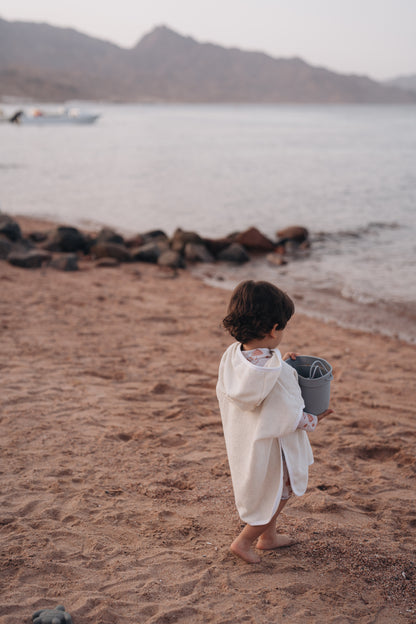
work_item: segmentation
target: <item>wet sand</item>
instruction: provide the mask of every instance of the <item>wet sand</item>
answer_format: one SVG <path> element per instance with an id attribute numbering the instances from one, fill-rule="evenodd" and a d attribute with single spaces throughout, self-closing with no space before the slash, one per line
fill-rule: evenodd
<path id="1" fill-rule="evenodd" d="M 415 485 L 416 481 L 414 383 L 416 372 L 415 347 L 401 341 L 320 322 L 299 314 L 294 317 L 281 349 L 322 356 L 333 364 L 332 406 L 337 412 L 310 436 L 315 458 L 306 495 L 288 502 L 278 526 L 298 542 L 277 552 L 262 552 L 259 565 L 249 565 L 234 557 L 227 548 L 242 526 L 236 514 L 215 392 L 218 360 L 231 339 L 219 328 L 230 293 L 209 287 L 185 271 L 173 274 L 145 264 L 126 264 L 116 268 L 98 268 L 84 260 L 78 273 L 62 273 L 49 268 L 31 271 L 0 263 L 1 301 L 1 466 L 0 529 L 1 533 L 0 622 L 10 624 L 28 623 L 34 610 L 64 604 L 76 624 L 260 623 L 305 622 L 383 624 L 416 622 L 416 564 L 414 550 L 416 531 Z"/>

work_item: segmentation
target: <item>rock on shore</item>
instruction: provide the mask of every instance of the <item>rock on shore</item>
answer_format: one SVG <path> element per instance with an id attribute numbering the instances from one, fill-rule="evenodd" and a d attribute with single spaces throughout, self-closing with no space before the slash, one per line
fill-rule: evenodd
<path id="1" fill-rule="evenodd" d="M 60 225 L 44 230 L 31 231 L 24 237 L 18 221 L 6 214 L 0 214 L 0 258 L 22 268 L 39 268 L 45 265 L 51 266 L 59 270 L 74 271 L 78 269 L 77 258 L 83 258 L 102 265 L 130 262 L 144 262 L 174 269 L 182 268 L 195 263 L 205 263 L 224 262 L 238 264 L 249 262 L 253 256 L 266 255 L 271 264 L 277 266 L 286 263 L 285 255 L 289 249 L 304 248 L 309 244 L 309 234 L 306 228 L 299 226 L 291 226 L 277 232 L 277 240 L 273 241 L 254 227 L 216 239 L 205 238 L 196 232 L 177 228 L 171 238 L 162 230 L 139 233 L 130 238 L 125 238 L 115 230 L 107 227 L 103 228 L 95 235 L 83 232 L 73 226 Z"/>

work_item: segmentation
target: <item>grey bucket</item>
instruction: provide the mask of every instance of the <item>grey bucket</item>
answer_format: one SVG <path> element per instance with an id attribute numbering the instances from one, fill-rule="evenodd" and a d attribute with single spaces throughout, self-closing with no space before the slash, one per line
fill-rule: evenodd
<path id="1" fill-rule="evenodd" d="M 325 411 L 329 407 L 330 393 L 330 383 L 333 379 L 332 370 L 332 366 L 324 359 L 313 356 L 300 355 L 302 356 L 297 356 L 295 360 L 289 359 L 285 361 L 298 372 L 298 381 L 305 404 L 305 411 L 312 414 L 317 415 Z"/>

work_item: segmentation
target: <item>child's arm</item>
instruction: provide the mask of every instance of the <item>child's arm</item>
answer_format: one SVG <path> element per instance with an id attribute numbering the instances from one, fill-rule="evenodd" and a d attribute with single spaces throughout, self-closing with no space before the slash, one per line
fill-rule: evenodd
<path id="1" fill-rule="evenodd" d="M 297 429 L 301 429 L 310 432 L 315 430 L 318 423 L 324 418 L 334 412 L 332 411 L 334 410 L 328 409 L 318 415 L 315 415 L 304 412 L 303 413 L 299 422 Z"/>
<path id="2" fill-rule="evenodd" d="M 283 360 L 284 361 L 290 358 L 290 359 L 295 360 L 298 355 L 300 355 L 299 353 L 295 352 L 288 352 L 284 354 L 282 358 Z"/>
<path id="3" fill-rule="evenodd" d="M 333 411 L 332 409 L 328 409 L 326 410 L 317 416 L 319 422 L 323 419 L 327 417 L 329 415 L 333 413 Z"/>

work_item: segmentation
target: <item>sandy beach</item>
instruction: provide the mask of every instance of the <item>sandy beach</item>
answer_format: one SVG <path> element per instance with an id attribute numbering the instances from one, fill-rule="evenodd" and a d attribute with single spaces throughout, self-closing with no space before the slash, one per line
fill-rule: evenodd
<path id="1" fill-rule="evenodd" d="M 296 314 L 280 348 L 323 357 L 333 365 L 332 406 L 336 413 L 310 435 L 315 458 L 306 495 L 288 502 L 278 526 L 297 541 L 292 547 L 262 554 L 261 564 L 249 566 L 227 550 L 241 525 L 235 509 L 215 389 L 219 359 L 232 340 L 220 327 L 230 293 L 208 286 L 181 269 L 176 276 L 155 266 L 135 263 L 107 269 L 82 259 L 79 272 L 65 273 L 49 268 L 28 271 L 0 262 L 1 469 L 0 520 L 1 542 L 0 623 L 25 624 L 36 610 L 63 604 L 76 624 L 238 624 L 322 623 L 405 624 L 416 623 L 415 388 L 416 347 L 391 338 L 338 327 Z M 23 229 L 35 224 L 24 220 Z"/>

